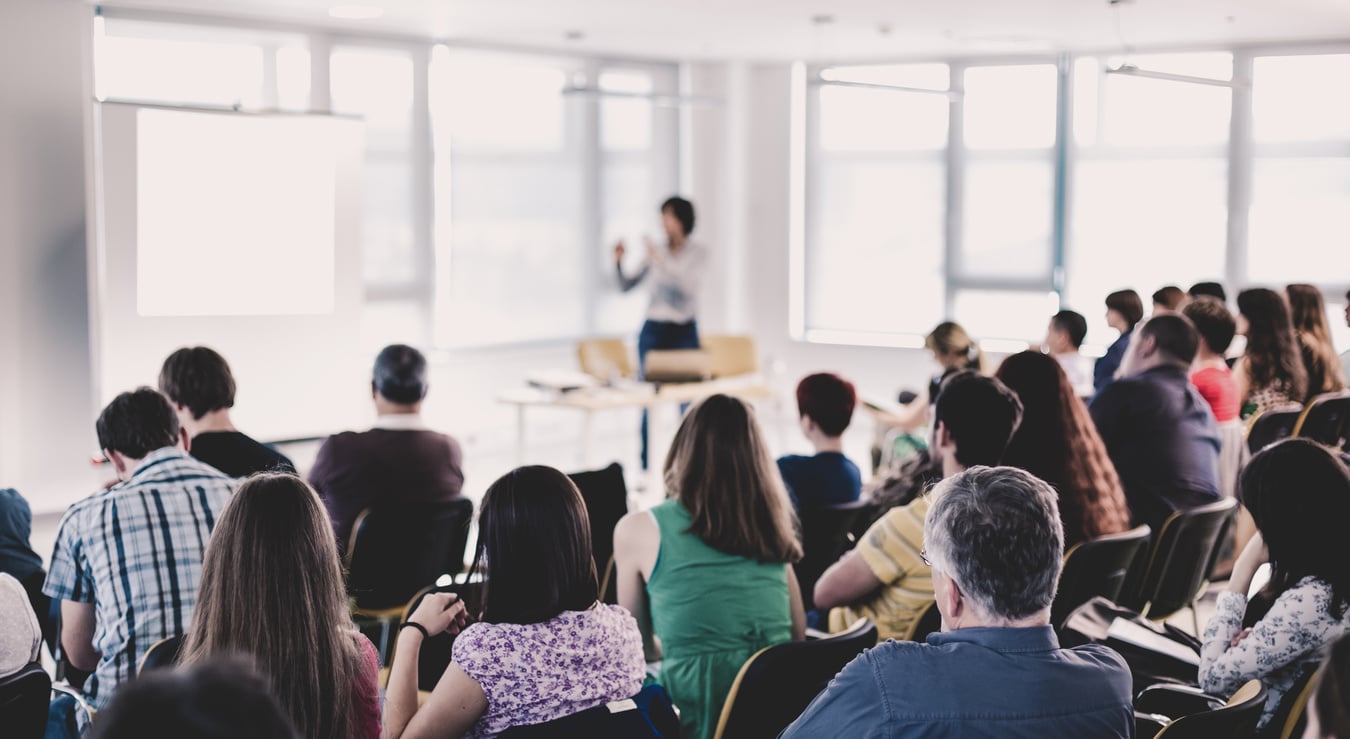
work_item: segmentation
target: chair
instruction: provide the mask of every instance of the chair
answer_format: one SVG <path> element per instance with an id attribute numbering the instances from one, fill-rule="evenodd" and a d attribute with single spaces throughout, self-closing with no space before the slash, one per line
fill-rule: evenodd
<path id="1" fill-rule="evenodd" d="M 5 736 L 17 739 L 38 739 L 44 734 L 51 694 L 51 679 L 39 664 L 33 661 L 15 674 L 0 678 L 0 726 Z"/>
<path id="2" fill-rule="evenodd" d="M 141 659 L 137 674 L 142 674 L 149 670 L 171 668 L 177 665 L 180 659 L 184 640 L 184 636 L 175 636 L 158 641 L 150 646 Z"/>
<path id="3" fill-rule="evenodd" d="M 1283 697 L 1272 719 L 1259 734 L 1265 739 L 1288 739 L 1302 737 L 1306 728 L 1307 707 L 1311 697 L 1317 688 L 1317 669 L 1313 667 L 1305 670 L 1298 680 Z"/>
<path id="4" fill-rule="evenodd" d="M 758 371 L 758 363 L 755 343 L 753 337 L 742 335 L 703 335 L 700 339 L 701 348 L 709 354 L 711 377 L 718 378 L 752 374 Z"/>
<path id="5" fill-rule="evenodd" d="M 633 379 L 636 374 L 628 348 L 622 339 L 614 338 L 597 338 L 578 341 L 577 349 L 579 364 L 582 372 L 592 376 L 604 383 L 616 378 Z"/>
<path id="6" fill-rule="evenodd" d="M 381 631 L 378 647 L 382 662 L 388 650 L 391 623 L 399 617 L 410 597 L 445 574 L 457 574 L 463 570 L 473 505 L 466 497 L 448 501 L 386 509 L 372 508 L 362 511 L 354 523 L 346 556 L 347 588 L 352 600 L 353 614 L 359 620 L 380 623 Z"/>
<path id="7" fill-rule="evenodd" d="M 1308 404 L 1293 432 L 1294 436 L 1302 436 L 1336 449 L 1350 451 L 1350 392 L 1319 395 Z"/>
<path id="8" fill-rule="evenodd" d="M 925 642 L 928 635 L 941 631 L 942 626 L 941 615 L 935 600 L 930 602 L 912 623 L 904 634 L 898 638 L 902 641 Z"/>
<path id="9" fill-rule="evenodd" d="M 568 475 L 578 488 L 586 505 L 591 527 L 591 542 L 597 574 L 601 579 L 601 599 L 607 603 L 618 603 L 612 575 L 613 545 L 613 534 L 618 521 L 628 512 L 628 494 L 622 466 L 616 462 L 600 470 L 576 473 Z"/>
<path id="10" fill-rule="evenodd" d="M 868 502 L 859 501 L 800 510 L 803 557 L 794 567 L 805 610 L 814 610 L 813 589 L 820 576 L 848 550 L 853 546 L 855 540 L 850 533 L 858 516 L 870 507 Z"/>
<path id="11" fill-rule="evenodd" d="M 1295 407 L 1275 409 L 1254 414 L 1247 422 L 1247 443 L 1249 451 L 1254 454 L 1276 441 L 1293 436 L 1303 412 L 1303 408 Z"/>
<path id="12" fill-rule="evenodd" d="M 1193 604 L 1205 586 L 1213 561 L 1213 555 L 1220 535 L 1238 506 L 1235 499 L 1226 498 L 1191 510 L 1174 512 L 1164 523 L 1156 539 L 1143 569 L 1140 589 L 1123 603 L 1139 611 L 1141 615 L 1156 621 L 1164 619 L 1185 608 L 1191 608 L 1193 617 L 1196 621 L 1194 633 L 1201 633 Z"/>
<path id="13" fill-rule="evenodd" d="M 679 718 L 669 697 L 661 686 L 653 684 L 646 686 L 633 698 L 596 707 L 545 723 L 513 727 L 499 734 L 499 739 L 570 739 L 574 737 L 586 737 L 590 739 L 671 739 L 680 737 Z"/>
<path id="14" fill-rule="evenodd" d="M 1214 737 L 1245 739 L 1253 737 L 1266 700 L 1267 690 L 1259 680 L 1252 680 L 1245 684 L 1226 702 L 1189 686 L 1171 685 L 1155 685 L 1141 692 L 1135 702 L 1137 725 L 1162 726 L 1155 735 L 1139 730 L 1138 737 L 1156 736 L 1160 739 L 1208 739 Z"/>
<path id="15" fill-rule="evenodd" d="M 1052 624 L 1059 627 L 1072 611 L 1098 595 L 1113 601 L 1118 599 L 1130 568 L 1140 552 L 1148 542 L 1152 531 L 1146 524 L 1128 531 L 1074 544 L 1066 554 L 1057 592 L 1052 607 Z"/>
<path id="16" fill-rule="evenodd" d="M 775 737 L 803 712 L 815 697 L 840 670 L 865 649 L 877 645 L 878 630 L 870 620 L 861 619 L 848 630 L 824 639 L 790 642 L 766 648 L 751 656 L 740 670 L 724 703 L 714 739 L 754 739 Z"/>

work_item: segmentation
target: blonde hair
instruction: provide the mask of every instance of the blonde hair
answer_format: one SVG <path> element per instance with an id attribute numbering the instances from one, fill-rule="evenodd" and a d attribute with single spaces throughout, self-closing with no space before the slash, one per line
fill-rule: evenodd
<path id="1" fill-rule="evenodd" d="M 985 358 L 977 343 L 963 327 L 953 321 L 946 321 L 939 324 L 925 337 L 925 347 L 936 353 L 955 358 L 964 358 L 965 363 L 957 369 L 970 369 L 985 374 Z"/>

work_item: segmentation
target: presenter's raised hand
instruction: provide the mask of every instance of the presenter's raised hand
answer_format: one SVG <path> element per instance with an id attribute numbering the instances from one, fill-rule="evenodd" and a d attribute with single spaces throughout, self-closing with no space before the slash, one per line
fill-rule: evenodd
<path id="1" fill-rule="evenodd" d="M 616 243 L 614 249 L 615 261 L 621 263 L 626 252 L 625 244 L 621 241 Z"/>

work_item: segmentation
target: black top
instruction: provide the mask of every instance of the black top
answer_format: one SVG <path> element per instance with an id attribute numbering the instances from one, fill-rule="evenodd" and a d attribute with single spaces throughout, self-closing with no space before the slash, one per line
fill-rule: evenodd
<path id="1" fill-rule="evenodd" d="M 295 474 L 296 470 L 290 459 L 280 453 L 242 433 L 235 431 L 217 431 L 202 433 L 190 439 L 190 452 L 192 456 L 232 477 L 244 477 L 261 472 L 279 472 Z"/>
<path id="2" fill-rule="evenodd" d="M 1189 381 L 1187 368 L 1167 364 L 1111 383 L 1096 395 L 1090 406 L 1091 415 L 1121 479 L 1135 524 L 1148 524 L 1155 532 L 1172 512 L 1201 506 L 1219 500 L 1218 469 L 1220 442 L 1217 425 L 1209 405 Z"/>

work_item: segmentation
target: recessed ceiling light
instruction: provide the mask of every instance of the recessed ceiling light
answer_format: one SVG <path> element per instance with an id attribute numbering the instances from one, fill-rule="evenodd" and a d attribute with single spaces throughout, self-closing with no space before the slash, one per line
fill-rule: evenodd
<path id="1" fill-rule="evenodd" d="M 383 9 L 373 5 L 337 5 L 329 8 L 328 12 L 331 17 L 352 20 L 366 20 L 378 18 L 383 15 Z"/>

